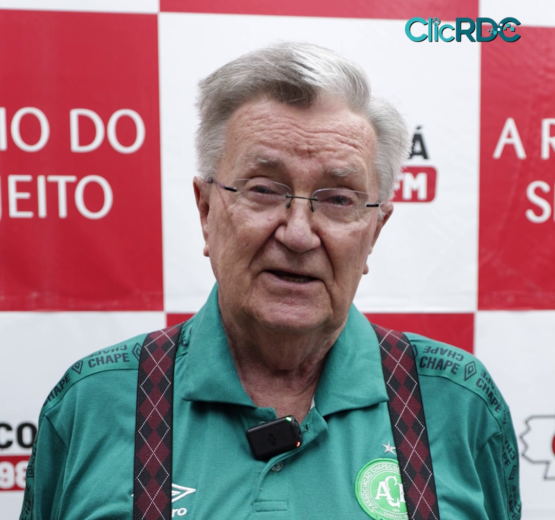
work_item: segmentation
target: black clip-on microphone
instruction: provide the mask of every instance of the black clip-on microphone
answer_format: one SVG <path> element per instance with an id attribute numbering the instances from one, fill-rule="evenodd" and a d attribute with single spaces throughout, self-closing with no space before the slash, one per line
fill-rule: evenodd
<path id="1" fill-rule="evenodd" d="M 279 454 L 296 449 L 302 445 L 302 432 L 298 421 L 292 416 L 287 416 L 251 428 L 247 430 L 246 435 L 253 455 L 256 460 L 266 461 Z"/>

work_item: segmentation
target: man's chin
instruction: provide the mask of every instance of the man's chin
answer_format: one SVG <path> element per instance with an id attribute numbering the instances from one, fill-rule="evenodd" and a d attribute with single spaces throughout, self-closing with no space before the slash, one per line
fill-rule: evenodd
<path id="1" fill-rule="evenodd" d="M 255 319 L 260 325 L 264 329 L 270 332 L 279 333 L 286 333 L 303 335 L 317 330 L 321 330 L 326 327 L 326 323 L 329 319 L 330 315 L 322 309 L 315 308 L 315 305 L 292 304 L 289 302 L 268 302 L 254 308 L 253 313 Z"/>

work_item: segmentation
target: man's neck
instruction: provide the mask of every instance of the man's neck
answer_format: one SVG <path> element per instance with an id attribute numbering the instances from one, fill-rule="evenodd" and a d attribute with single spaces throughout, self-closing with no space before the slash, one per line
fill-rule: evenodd
<path id="1" fill-rule="evenodd" d="M 292 415 L 301 423 L 309 411 L 325 361 L 327 353 L 339 335 L 340 331 L 336 331 L 333 336 L 317 334 L 305 334 L 301 336 L 267 333 L 261 338 L 251 329 L 248 335 L 239 333 L 240 329 L 232 324 L 226 324 L 224 319 L 224 325 L 229 342 L 231 351 L 242 385 L 255 404 L 260 407 L 271 407 L 275 409 L 278 417 Z"/>

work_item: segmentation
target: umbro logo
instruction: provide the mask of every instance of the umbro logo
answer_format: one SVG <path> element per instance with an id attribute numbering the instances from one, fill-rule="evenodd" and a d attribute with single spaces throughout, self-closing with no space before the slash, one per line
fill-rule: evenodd
<path id="1" fill-rule="evenodd" d="M 193 493 L 196 492 L 196 489 L 178 485 L 176 484 L 172 484 L 172 503 L 173 503 L 183 498 L 188 495 Z M 131 494 L 131 498 L 135 495 Z"/>
<path id="2" fill-rule="evenodd" d="M 191 488 L 182 486 L 176 484 L 172 484 L 172 503 L 173 503 L 192 493 L 196 492 L 196 489 Z"/>

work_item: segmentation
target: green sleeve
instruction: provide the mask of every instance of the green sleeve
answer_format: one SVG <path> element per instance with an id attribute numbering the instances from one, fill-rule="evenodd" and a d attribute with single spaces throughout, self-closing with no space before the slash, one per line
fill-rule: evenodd
<path id="1" fill-rule="evenodd" d="M 36 437 L 26 475 L 26 487 L 20 520 L 55 520 L 58 516 L 59 504 L 62 492 L 64 473 L 67 455 L 67 448 L 56 430 L 47 417 L 43 416 L 39 422 L 39 429 Z"/>
<path id="2" fill-rule="evenodd" d="M 49 394 L 43 406 L 39 420 L 39 425 L 27 471 L 24 499 L 20 520 L 64 520 L 68 513 L 62 510 L 62 501 L 71 484 L 65 477 L 68 448 L 64 439 L 71 439 L 73 425 L 76 418 L 75 404 L 79 394 L 74 392 L 76 384 L 94 375 L 98 377 L 116 370 L 126 370 L 131 374 L 132 388 L 136 388 L 136 373 L 141 350 L 146 334 L 142 334 L 82 358 L 68 369 Z M 87 431 L 86 415 L 82 411 L 78 416 Z M 100 398 L 94 393 L 86 399 L 90 404 Z M 66 397 L 71 387 L 73 397 Z M 134 417 L 135 409 L 131 411 Z M 115 387 L 107 390 L 113 391 Z"/>
<path id="3" fill-rule="evenodd" d="M 477 455 L 476 466 L 483 490 L 484 507 L 490 520 L 519 520 L 521 516 L 521 505 L 519 489 L 519 477 L 518 448 L 510 414 L 507 409 L 501 432 L 491 436 Z"/>

